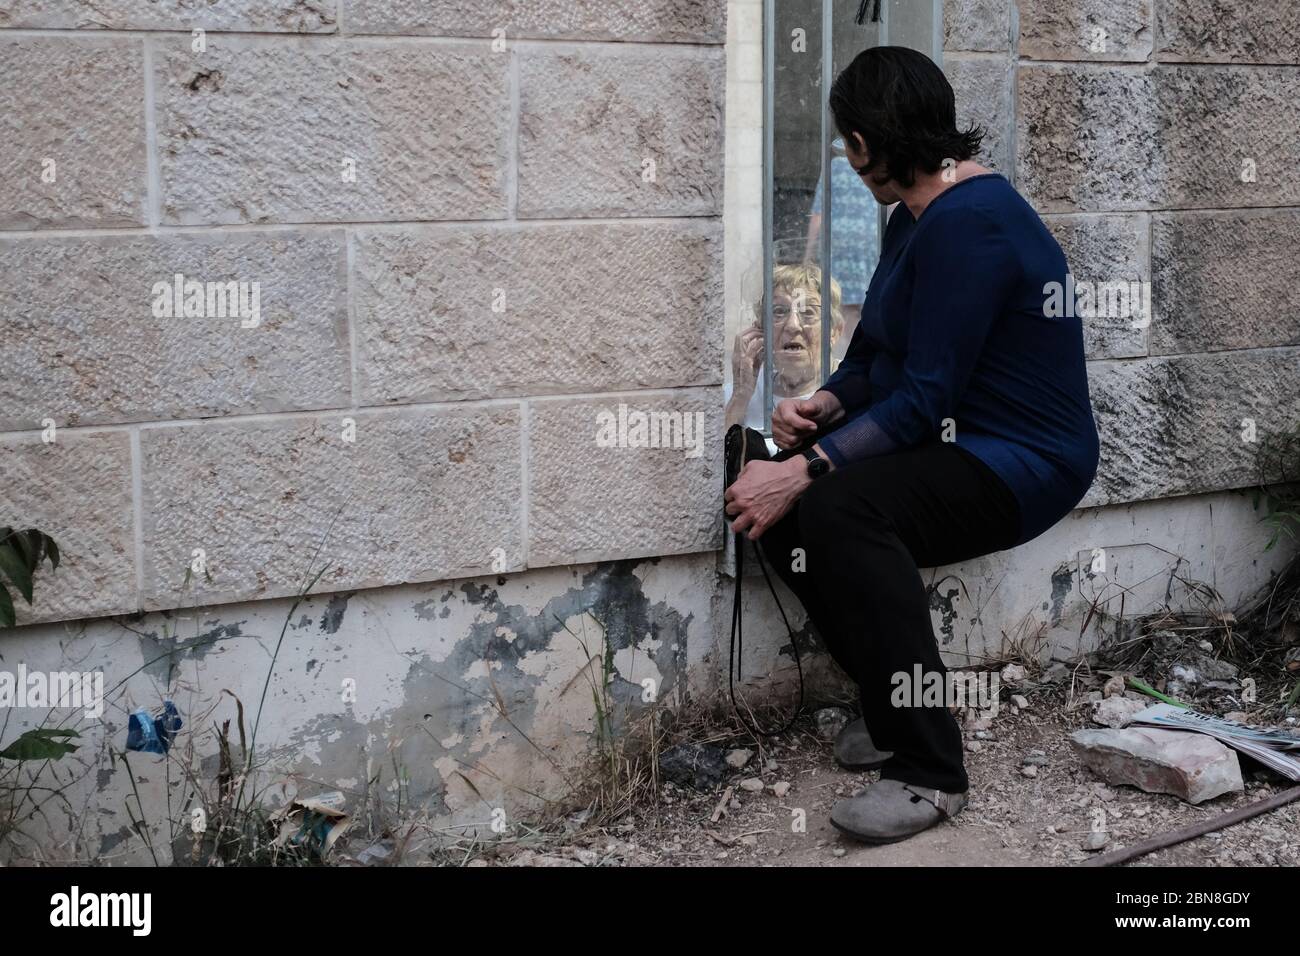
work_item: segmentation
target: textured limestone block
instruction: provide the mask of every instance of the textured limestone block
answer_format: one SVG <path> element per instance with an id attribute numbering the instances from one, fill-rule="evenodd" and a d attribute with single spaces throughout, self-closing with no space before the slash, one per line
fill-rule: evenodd
<path id="1" fill-rule="evenodd" d="M 326 591 L 451 578 L 521 567 L 521 442 L 517 404 L 229 422 L 146 429 L 142 432 L 145 603 L 151 607 L 176 606 L 195 549 L 203 549 L 210 581 L 200 574 L 190 581 L 195 599 L 217 602 L 288 595 L 299 589 L 317 548 L 321 553 L 316 567 L 329 566 L 316 589 Z M 355 421 L 354 441 L 348 441 L 350 419 Z"/>
<path id="2" fill-rule="evenodd" d="M 611 224 L 370 232 L 359 235 L 355 257 L 358 359 L 363 400 L 367 404 L 721 383 L 721 231 L 716 221 L 655 224 Z"/>
<path id="3" fill-rule="evenodd" d="M 1155 82 L 1150 73 L 1083 67 L 1022 66 L 1018 71 L 1018 186 L 1039 212 L 1140 208 L 1154 201 L 1166 174 L 1160 163 L 1151 134 Z"/>
<path id="4" fill-rule="evenodd" d="M 1061 246 L 1076 282 L 1088 282 L 1096 289 L 1107 283 L 1150 283 L 1150 248 L 1147 216 L 1136 215 L 1055 215 L 1046 217 L 1044 221 Z M 1141 315 L 1099 314 L 1083 318 L 1085 352 L 1089 359 L 1132 357 L 1146 354 L 1147 327 L 1152 317 L 1144 311 Z"/>
<path id="5" fill-rule="evenodd" d="M 35 578 L 32 607 L 13 591 L 19 624 L 37 621 L 65 620 L 132 611 L 137 608 L 130 437 L 126 432 L 80 433 L 55 430 L 51 443 L 44 443 L 40 431 L 0 440 L 0 523 L 19 528 L 37 527 L 53 537 L 60 548 L 61 564 L 55 572 L 45 562 Z"/>
<path id="6" fill-rule="evenodd" d="M 93 0 L 0 0 L 0 27 L 68 29 L 163 30 L 186 30 L 270 32 L 332 32 L 337 29 L 337 10 L 340 0 L 223 0 L 219 3 L 190 0 Z"/>
<path id="7" fill-rule="evenodd" d="M 1090 392 L 1101 441 L 1101 462 L 1098 475 L 1082 506 L 1140 500 L 1208 491 L 1253 487 L 1260 479 L 1260 451 L 1284 432 L 1292 431 L 1300 417 L 1300 390 L 1296 386 L 1296 369 L 1300 367 L 1300 348 L 1279 349 L 1154 358 L 1122 363 L 1098 362 L 1089 366 Z"/>
<path id="8" fill-rule="evenodd" d="M 477 45 L 318 40 L 306 43 L 209 37 L 207 53 L 191 53 L 187 39 L 155 41 L 157 134 L 164 219 L 171 223 L 209 223 L 501 218 L 505 213 L 505 145 L 510 116 L 506 78 L 508 57 Z"/>
<path id="9" fill-rule="evenodd" d="M 1011 170 L 1010 135 L 1012 124 L 1012 86 L 1013 64 L 1000 58 L 948 56 L 944 61 L 943 69 L 954 89 L 958 125 L 962 130 L 972 122 L 982 127 L 985 134 L 977 160 L 993 169 L 1005 172 Z"/>
<path id="10" fill-rule="evenodd" d="M 1235 0 L 1163 0 L 1157 6 L 1157 59 L 1199 62 L 1227 62 L 1300 64 L 1300 6 L 1291 1 L 1265 4 L 1243 4 Z"/>
<path id="11" fill-rule="evenodd" d="M 1300 156 L 1300 71 L 1283 67 L 1165 67 L 1155 70 L 1157 96 L 1155 138 L 1161 143 L 1167 187 L 1155 197 L 1165 207 L 1219 207 L 1300 205 L 1300 178 L 1295 175 L 1296 156 Z"/>
<path id="12" fill-rule="evenodd" d="M 518 195 L 519 215 L 535 217 L 646 215 L 651 216 L 687 216 L 720 214 L 723 194 L 723 123 L 724 59 L 721 49 L 630 48 L 625 50 L 594 49 L 577 52 L 523 54 L 520 61 L 519 172 Z"/>
<path id="13" fill-rule="evenodd" d="M 136 39 L 29 36 L 0 36 L 0 213 L 0 229 L 143 225 L 147 197 L 143 43 Z"/>
<path id="14" fill-rule="evenodd" d="M 1171 794 L 1195 805 L 1227 793 L 1243 792 L 1244 786 L 1236 753 L 1215 739 L 1202 734 L 1143 727 L 1139 728 L 1076 731 L 1071 736 L 1072 745 L 1084 764 L 1109 784 L 1135 786 L 1146 792 Z"/>
<path id="15" fill-rule="evenodd" d="M 1150 72 L 1090 66 L 1040 66 L 1019 69 L 1018 184 L 1040 211 L 1093 211 L 1169 207 L 1221 207 L 1300 204 L 1300 180 L 1291 173 L 1294 157 L 1300 150 L 1300 76 L 1294 70 L 1272 67 L 1160 67 Z"/>
<path id="16" fill-rule="evenodd" d="M 1300 231 L 1300 214 L 1295 209 L 1234 213 L 1201 212 L 1156 214 L 1152 224 L 1155 318 L 1151 330 L 1151 353 L 1176 353 L 1300 344 L 1300 311 L 1295 290 L 1300 286 L 1300 264 L 1293 248 Z"/>
<path id="17" fill-rule="evenodd" d="M 713 550 L 721 545 L 721 395 L 719 389 L 691 389 L 670 393 L 609 395 L 596 399 L 537 400 L 529 404 L 529 566 Z M 659 447 L 648 446 L 654 435 L 659 437 Z"/>
<path id="18" fill-rule="evenodd" d="M 495 30 L 503 30 L 507 40 L 523 37 L 722 43 L 725 37 L 726 0 L 636 0 L 632 2 L 610 2 L 606 0 L 348 0 L 348 29 L 356 32 L 390 34 L 431 34 L 449 36 L 491 36 Z"/>
<path id="19" fill-rule="evenodd" d="M 1011 46 L 1011 14 L 1012 0 L 944 0 L 944 51 L 1000 52 L 1009 50 Z"/>
<path id="20" fill-rule="evenodd" d="M 0 428 L 35 428 L 46 416 L 64 425 L 165 419 L 340 406 L 351 402 L 346 301 L 346 252 L 341 229 L 309 235 L 281 232 L 0 240 L 0 398 Z M 205 285 L 195 299 L 203 314 L 189 318 L 175 311 L 176 275 Z M 227 283 L 242 283 L 244 312 L 238 310 L 239 299 Z"/>
<path id="21" fill-rule="evenodd" d="M 1019 0 L 1020 52 L 1022 56 L 1048 60 L 1093 60 L 1146 61 L 1152 49 L 1152 0 Z"/>

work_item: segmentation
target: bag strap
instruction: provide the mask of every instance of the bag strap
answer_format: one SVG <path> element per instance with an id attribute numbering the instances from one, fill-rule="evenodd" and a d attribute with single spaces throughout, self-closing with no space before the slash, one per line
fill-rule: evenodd
<path id="1" fill-rule="evenodd" d="M 787 617 L 759 546 L 753 542 L 755 557 L 790 638 L 799 679 L 799 702 L 791 716 L 776 730 L 764 730 L 756 722 L 752 726 L 740 708 L 735 696 L 735 680 L 743 671 L 743 624 L 742 591 L 745 545 L 748 540 L 744 533 L 735 533 L 735 574 L 728 671 L 728 683 L 730 699 L 737 717 L 745 729 L 756 736 L 773 737 L 785 733 L 802 713 L 805 703 L 804 675 L 796 637 Z M 741 442 L 740 467 L 744 466 L 747 440 L 742 434 Z M 728 477 L 724 466 L 724 483 Z"/>

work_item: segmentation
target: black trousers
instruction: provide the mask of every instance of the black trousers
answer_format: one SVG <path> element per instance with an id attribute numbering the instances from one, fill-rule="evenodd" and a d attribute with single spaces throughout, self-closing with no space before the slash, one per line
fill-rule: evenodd
<path id="1" fill-rule="evenodd" d="M 1006 549 L 1019 540 L 1019 504 L 1006 484 L 975 456 L 951 443 L 938 442 L 847 465 L 815 480 L 790 512 L 759 539 L 766 557 L 802 602 L 836 662 L 858 683 L 865 722 L 877 748 L 894 753 L 881 775 L 919 786 L 951 792 L 967 791 L 960 729 L 946 706 L 892 706 L 893 675 L 904 672 L 911 679 L 918 663 L 926 676 L 936 672 L 947 688 L 947 677 L 932 629 L 929 597 L 919 569 L 952 563 Z M 796 547 L 804 550 L 805 569 L 797 572 Z"/>

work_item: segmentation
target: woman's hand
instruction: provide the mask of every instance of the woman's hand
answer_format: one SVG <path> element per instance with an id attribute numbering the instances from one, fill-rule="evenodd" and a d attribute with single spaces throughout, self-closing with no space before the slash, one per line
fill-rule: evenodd
<path id="1" fill-rule="evenodd" d="M 756 389 L 758 371 L 761 366 L 763 357 L 763 333 L 761 328 L 751 326 L 741 331 L 736 338 L 732 350 L 733 378 L 733 394 L 746 396 L 746 403 Z"/>
<path id="2" fill-rule="evenodd" d="M 829 392 L 820 390 L 807 399 L 786 399 L 780 402 L 773 411 L 772 424 L 772 435 L 777 446 L 783 449 L 795 448 L 802 444 L 821 428 L 837 420 L 844 412 L 838 397 Z"/>
<path id="3" fill-rule="evenodd" d="M 806 461 L 800 456 L 780 462 L 755 460 L 747 463 L 738 478 L 725 492 L 726 512 L 732 519 L 732 530 L 737 533 L 746 533 L 749 540 L 756 540 L 769 528 L 787 513 L 811 480 L 808 476 Z"/>

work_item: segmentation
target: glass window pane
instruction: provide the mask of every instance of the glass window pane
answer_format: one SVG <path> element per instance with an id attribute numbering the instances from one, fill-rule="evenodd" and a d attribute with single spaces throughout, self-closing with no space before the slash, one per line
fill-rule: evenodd
<path id="1" fill-rule="evenodd" d="M 843 327 L 833 338 L 832 365 L 842 357 L 858 320 L 866 289 L 879 257 L 879 205 L 843 153 L 843 143 L 828 113 L 828 130 L 831 137 L 831 275 L 840 290 Z M 859 0 L 828 0 L 832 10 L 831 77 L 837 76 L 861 50 L 878 43 L 879 25 L 870 21 L 860 25 L 855 22 Z M 819 185 L 813 208 L 814 214 L 821 214 L 821 190 Z M 822 261 L 818 241 L 818 262 Z"/>
<path id="2" fill-rule="evenodd" d="M 771 142 L 771 190 L 768 196 L 772 218 L 771 232 L 766 238 L 771 261 L 772 305 L 773 405 L 787 397 L 812 394 L 823 380 L 820 365 L 821 339 L 821 272 L 808 257 L 817 255 L 817 246 L 811 237 L 812 206 L 820 175 L 823 94 L 822 83 L 822 0 L 777 0 L 772 6 L 773 17 L 764 26 L 772 53 L 771 63 L 765 63 L 765 79 L 772 102 L 772 125 L 763 131 Z M 764 277 L 763 262 L 754 262 L 742 286 L 749 313 L 732 341 L 732 390 L 728 406 L 728 425 L 736 421 L 766 431 L 765 406 Z"/>
<path id="3" fill-rule="evenodd" d="M 883 212 L 845 156 L 826 104 L 827 83 L 862 50 L 882 42 L 913 47 L 935 57 L 941 23 L 939 0 L 882 0 L 882 22 L 855 23 L 860 0 L 768 0 L 765 6 L 764 94 L 770 98 L 771 113 L 763 132 L 769 162 L 764 199 L 772 220 L 764 238 L 766 257 L 748 264 L 739 286 L 744 306 L 727 321 L 730 344 L 727 420 L 767 431 L 765 392 L 767 355 L 771 354 L 772 404 L 816 391 L 842 357 L 860 314 L 862 301 L 879 256 Z M 764 289 L 772 288 L 772 326 L 770 346 L 764 337 Z M 822 361 L 823 338 L 831 343 L 829 368 Z M 822 265 L 829 264 L 830 283 L 823 285 Z M 822 198 L 829 183 L 829 217 Z M 830 36 L 824 35 L 824 17 L 830 18 Z"/>

